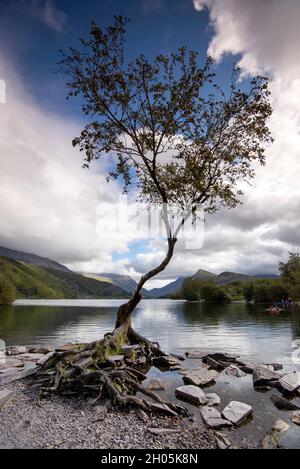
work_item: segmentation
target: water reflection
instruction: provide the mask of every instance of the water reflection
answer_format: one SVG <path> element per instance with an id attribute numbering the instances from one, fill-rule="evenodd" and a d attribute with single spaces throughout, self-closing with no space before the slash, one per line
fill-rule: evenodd
<path id="1" fill-rule="evenodd" d="M 284 312 L 279 315 L 273 315 L 265 312 L 265 307 L 238 303 L 221 306 L 166 300 L 144 300 L 139 306 L 133 318 L 135 328 L 148 337 L 160 343 L 163 348 L 179 353 L 196 348 L 208 350 L 219 350 L 259 359 L 283 361 L 291 366 L 292 341 L 300 337 L 300 309 L 296 308 L 289 312 Z M 8 344 L 32 344 L 47 343 L 56 345 L 68 341 L 85 341 L 94 340 L 113 328 L 116 311 L 122 300 L 84 300 L 40 301 L 23 301 L 18 305 L 0 308 L 0 337 Z"/>
<path id="2" fill-rule="evenodd" d="M 187 350 L 198 349 L 234 353 L 261 361 L 279 362 L 284 364 L 286 370 L 300 370 L 300 365 L 292 363 L 291 358 L 293 341 L 300 338 L 300 309 L 282 313 L 277 316 L 266 313 L 264 307 L 237 303 L 224 306 L 218 306 L 167 300 L 144 300 L 139 306 L 133 318 L 134 327 L 144 335 L 160 343 L 163 349 L 182 354 Z M 4 339 L 8 345 L 17 344 L 50 344 L 57 345 L 70 341 L 89 341 L 101 337 L 104 333 L 113 328 L 117 307 L 123 302 L 118 300 L 66 301 L 28 302 L 0 309 L 0 339 Z M 269 399 L 274 391 L 264 394 L 259 394 L 253 389 L 251 376 L 240 379 L 230 377 L 222 372 L 215 386 L 209 388 L 209 392 L 217 392 L 222 400 L 222 408 L 231 400 L 240 400 L 254 406 L 254 418 L 252 422 L 230 436 L 240 444 L 246 438 L 255 441 L 263 436 L 272 426 L 276 419 L 282 418 L 290 425 L 290 413 L 278 411 Z M 177 386 L 182 384 L 182 374 L 166 372 L 163 377 L 168 382 L 165 398 L 174 398 L 174 391 Z M 300 448 L 299 427 L 292 425 L 284 438 L 287 448 Z M 185 366 L 192 367 L 196 365 L 196 360 L 186 360 Z M 150 374 L 161 376 L 160 370 L 152 368 Z M 199 411 L 194 409 L 195 417 L 199 419 Z"/>

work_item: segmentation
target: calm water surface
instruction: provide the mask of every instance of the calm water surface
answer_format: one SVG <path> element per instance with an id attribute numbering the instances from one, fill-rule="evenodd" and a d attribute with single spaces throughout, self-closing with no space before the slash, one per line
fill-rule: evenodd
<path id="1" fill-rule="evenodd" d="M 293 342 L 300 339 L 300 308 L 296 307 L 291 311 L 273 315 L 265 312 L 265 307 L 240 303 L 236 303 L 224 306 L 217 306 L 168 300 L 143 300 L 137 309 L 133 320 L 135 328 L 145 336 L 159 342 L 164 350 L 182 354 L 186 351 L 196 349 L 227 352 L 235 354 L 262 362 L 281 362 L 287 371 L 300 370 L 300 352 L 298 364 L 292 361 Z M 0 338 L 8 345 L 19 344 L 26 345 L 41 344 L 60 345 L 69 341 L 83 342 L 97 339 L 113 328 L 117 306 L 122 305 L 122 300 L 35 300 L 25 300 L 7 308 L 0 308 Z M 222 373 L 219 377 L 216 385 L 209 388 L 209 392 L 218 392 L 222 400 L 221 409 L 231 400 L 236 399 L 254 406 L 254 417 L 252 422 L 232 434 L 232 440 L 236 440 L 239 444 L 243 444 L 245 438 L 253 441 L 270 429 L 275 420 L 281 418 L 292 426 L 284 438 L 285 447 L 300 448 L 300 428 L 290 422 L 291 413 L 278 411 L 270 400 L 270 396 L 278 391 L 273 391 L 263 394 L 253 390 L 251 375 L 244 378 L 231 378 Z M 182 376 L 176 372 L 162 373 L 153 367 L 149 375 L 161 376 L 169 382 L 165 393 L 168 398 L 174 397 L 174 388 L 182 383 Z M 197 367 L 197 360 L 185 360 L 184 367 Z M 197 410 L 194 417 L 200 418 Z"/>

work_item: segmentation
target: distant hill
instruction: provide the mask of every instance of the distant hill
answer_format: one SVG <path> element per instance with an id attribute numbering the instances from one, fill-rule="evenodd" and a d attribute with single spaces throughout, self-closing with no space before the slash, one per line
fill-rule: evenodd
<path id="1" fill-rule="evenodd" d="M 48 268 L 55 270 L 58 270 L 66 272 L 71 272 L 68 268 L 61 264 L 45 257 L 41 257 L 37 255 L 20 251 L 9 249 L 4 247 L 0 247 L 0 256 L 4 257 L 29 264 L 41 267 Z"/>
<path id="2" fill-rule="evenodd" d="M 87 278 L 79 274 L 67 270 L 52 269 L 29 264 L 4 257 L 0 257 L 0 280 L 5 279 L 11 283 L 15 287 L 17 294 L 17 298 L 49 298 L 53 299 L 66 298 L 70 299 L 77 298 L 127 298 L 129 294 L 117 286 L 109 283 Z"/>
<path id="3" fill-rule="evenodd" d="M 253 277 L 244 274 L 232 272 L 222 272 L 222 273 L 215 277 L 214 279 L 217 284 L 222 285 L 238 281 L 239 282 L 245 282 L 252 279 Z"/>
<path id="4" fill-rule="evenodd" d="M 183 277 L 181 277 L 163 287 L 159 288 L 154 288 L 150 290 L 148 290 L 148 297 L 152 298 L 156 298 L 169 296 L 173 293 L 181 289 L 183 282 L 186 279 Z"/>
<path id="5" fill-rule="evenodd" d="M 195 278 L 203 280 L 212 280 L 216 279 L 217 275 L 205 270 L 201 269 L 200 269 L 191 277 L 194 278 Z"/>
<path id="6" fill-rule="evenodd" d="M 112 273 L 85 273 L 81 273 L 86 277 L 95 279 L 99 281 L 104 281 L 115 285 L 121 288 L 129 293 L 131 293 L 136 289 L 137 283 L 133 278 L 127 275 L 124 275 Z M 142 289 L 143 295 L 144 297 L 148 297 L 148 292 L 146 289 Z"/>
<path id="7" fill-rule="evenodd" d="M 217 285 L 223 285 L 228 284 L 234 282 L 244 282 L 256 279 L 261 279 L 268 278 L 274 279 L 279 278 L 279 276 L 270 274 L 249 276 L 244 274 L 232 272 L 227 271 L 217 275 L 205 270 L 199 269 L 191 278 L 195 279 L 208 280 L 214 281 Z M 160 288 L 156 288 L 148 291 L 148 296 L 152 298 L 168 297 L 173 294 L 180 290 L 185 279 L 189 277 L 181 277 L 176 280 Z"/>

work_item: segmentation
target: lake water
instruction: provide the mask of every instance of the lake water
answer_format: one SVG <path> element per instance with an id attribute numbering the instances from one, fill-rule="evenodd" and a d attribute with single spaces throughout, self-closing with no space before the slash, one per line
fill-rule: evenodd
<path id="1" fill-rule="evenodd" d="M 162 349 L 179 354 L 196 349 L 227 352 L 263 362 L 281 362 L 287 371 L 300 370 L 300 351 L 297 357 L 297 339 L 300 347 L 300 307 L 276 315 L 265 312 L 265 307 L 238 303 L 222 306 L 167 300 L 143 300 L 137 309 L 133 319 L 135 329 L 147 337 L 160 343 Z M 60 345 L 69 341 L 85 342 L 100 338 L 106 332 L 113 329 L 117 307 L 122 304 L 122 300 L 24 300 L 11 307 L 0 308 L 0 338 L 8 345 L 20 344 L 25 345 L 43 344 Z M 251 374 L 245 378 L 233 378 L 221 372 L 216 385 L 209 388 L 209 392 L 217 392 L 222 399 L 221 409 L 231 400 L 240 400 L 254 406 L 254 416 L 253 421 L 232 434 L 232 439 L 240 444 L 244 444 L 244 439 L 256 440 L 271 428 L 276 419 L 281 418 L 292 426 L 283 439 L 287 448 L 300 448 L 300 428 L 290 422 L 290 412 L 278 411 L 270 400 L 270 396 L 278 391 L 273 391 L 263 394 L 253 390 Z M 162 376 L 168 383 L 167 389 L 164 393 L 167 398 L 173 398 L 175 387 L 182 384 L 182 375 L 176 372 L 161 372 L 154 367 L 150 372 L 150 376 Z M 198 360 L 185 360 L 184 367 L 195 367 Z M 194 410 L 195 417 L 199 419 L 199 413 Z"/>

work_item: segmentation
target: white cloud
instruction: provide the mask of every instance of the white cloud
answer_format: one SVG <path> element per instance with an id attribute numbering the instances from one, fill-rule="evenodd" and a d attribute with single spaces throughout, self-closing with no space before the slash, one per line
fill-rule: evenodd
<path id="1" fill-rule="evenodd" d="M 225 268 L 249 273 L 275 271 L 278 261 L 290 251 L 299 249 L 300 237 L 297 227 L 300 204 L 300 189 L 299 185 L 300 169 L 299 151 L 300 145 L 300 53 L 299 49 L 300 37 L 299 23 L 300 19 L 300 5 L 298 0 L 290 0 L 286 2 L 279 0 L 266 1 L 256 0 L 249 2 L 238 0 L 194 0 L 194 5 L 198 12 L 208 8 L 212 31 L 212 36 L 207 52 L 219 61 L 229 54 L 239 54 L 239 63 L 245 76 L 260 73 L 269 73 L 271 77 L 272 104 L 274 112 L 270 122 L 270 127 L 276 142 L 267 149 L 267 167 L 257 168 L 257 176 L 252 187 L 246 189 L 243 206 L 231 211 L 222 211 L 207 220 L 204 246 L 202 252 L 197 254 L 199 267 L 206 268 L 211 267 L 215 272 Z M 185 256 L 185 267 L 194 264 L 194 257 Z"/>
<path id="2" fill-rule="evenodd" d="M 0 58 L 0 70 L 6 70 L 5 80 L 7 87 L 7 104 L 0 104 L 0 154 L 1 174 L 0 197 L 0 244 L 51 257 L 75 269 L 89 272 L 110 271 L 131 274 L 137 279 L 139 274 L 159 263 L 165 255 L 165 243 L 157 239 L 151 242 L 147 251 L 139 254 L 131 261 L 128 244 L 138 239 L 136 228 L 132 223 L 119 233 L 115 207 L 121 190 L 115 183 L 106 184 L 103 165 L 93 165 L 89 171 L 81 170 L 81 157 L 71 146 L 71 140 L 80 130 L 80 123 L 52 114 L 46 114 L 29 95 L 10 65 Z M 178 242 L 177 253 L 165 272 L 148 286 L 159 286 L 179 276 L 190 274 L 201 268 L 218 273 L 224 269 L 251 273 L 274 272 L 278 262 L 290 250 L 299 250 L 300 166 L 299 152 L 300 144 L 300 64 L 298 46 L 300 42 L 299 13 L 299 1 L 290 0 L 282 7 L 283 1 L 195 0 L 195 5 L 200 10 L 206 5 L 209 11 L 213 34 L 208 51 L 222 61 L 225 54 L 240 54 L 240 64 L 246 74 L 265 72 L 272 74 L 271 88 L 274 111 L 270 124 L 276 142 L 268 150 L 267 166 L 258 170 L 253 186 L 246 190 L 243 206 L 231 211 L 223 210 L 206 219 L 204 248 L 196 250 L 186 250 L 182 241 Z M 58 32 L 63 17 L 51 14 L 53 3 L 32 1 L 29 5 L 38 7 L 44 14 L 36 16 Z M 113 261 L 113 251 L 123 255 L 119 261 Z M 46 3 L 51 7 L 44 15 Z"/>
<path id="3" fill-rule="evenodd" d="M 68 21 L 67 15 L 62 11 L 56 7 L 54 0 L 16 0 L 14 3 L 15 7 L 20 11 L 23 12 L 40 21 L 55 32 L 62 32 L 66 28 Z"/>
<path id="4" fill-rule="evenodd" d="M 7 85 L 7 104 L 0 104 L 0 156 L 1 174 L 0 197 L 0 245 L 31 252 L 50 257 L 72 266 L 79 266 L 85 270 L 90 270 L 91 264 L 96 271 L 112 267 L 112 252 L 127 253 L 127 243 L 135 238 L 134 229 L 124 232 L 118 230 L 118 220 L 115 213 L 120 191 L 116 183 L 107 184 L 102 164 L 95 165 L 89 170 L 81 169 L 82 157 L 71 145 L 72 138 L 80 132 L 80 123 L 43 111 L 25 90 L 17 74 L 11 69 L 10 64 L 0 57 L 0 69 L 6 72 L 4 78 Z"/>

